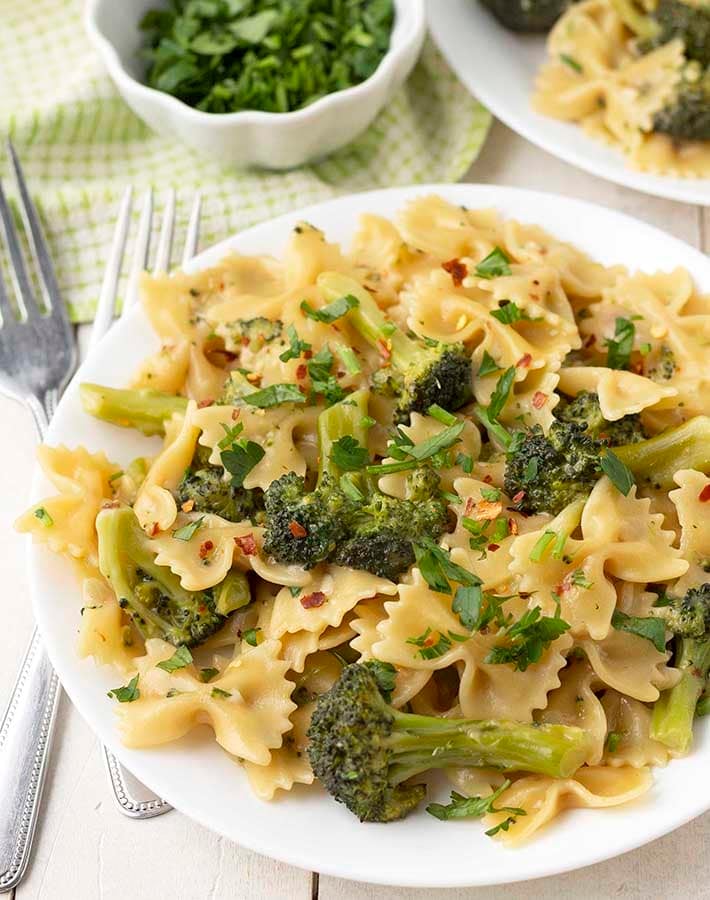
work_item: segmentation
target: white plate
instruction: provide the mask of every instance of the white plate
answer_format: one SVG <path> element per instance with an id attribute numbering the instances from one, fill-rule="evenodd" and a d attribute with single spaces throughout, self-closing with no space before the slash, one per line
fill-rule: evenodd
<path id="1" fill-rule="evenodd" d="M 628 165 L 621 152 L 591 138 L 577 125 L 538 115 L 530 105 L 536 75 L 546 56 L 545 35 L 520 35 L 505 29 L 478 0 L 428 0 L 429 27 L 438 46 L 463 83 L 495 116 L 534 144 L 569 163 L 605 179 L 649 194 L 694 204 L 710 204 L 710 179 L 680 179 L 638 172 Z"/>
<path id="2" fill-rule="evenodd" d="M 34 612 L 53 663 L 69 696 L 95 732 L 140 779 L 185 814 L 243 846 L 301 867 L 356 880 L 421 887 L 495 884 L 549 875 L 594 863 L 637 847 L 681 825 L 710 807 L 710 736 L 703 727 L 694 754 L 655 772 L 655 785 L 646 797 L 622 809 L 568 812 L 530 844 L 513 852 L 487 837 L 478 822 L 441 822 L 420 811 L 403 821 L 386 825 L 363 824 L 317 789 L 298 789 L 269 805 L 252 796 L 243 773 L 204 732 L 164 748 L 132 752 L 119 745 L 114 723 L 114 705 L 105 692 L 121 683 L 121 677 L 74 655 L 81 598 L 71 565 L 32 544 L 28 560 Z M 710 261 L 697 251 L 662 232 L 616 212 L 561 197 L 495 186 L 451 185 L 404 188 L 365 193 L 323 203 L 255 227 L 208 250 L 189 264 L 192 271 L 217 263 L 228 251 L 281 254 L 293 226 L 302 218 L 325 230 L 330 239 L 348 242 L 360 213 L 372 212 L 391 217 L 409 198 L 436 192 L 452 202 L 474 208 L 495 207 L 504 216 L 540 224 L 562 238 L 569 239 L 604 263 L 625 263 L 632 269 L 688 267 L 704 291 L 710 291 Z M 50 427 L 48 443 L 102 449 L 120 464 L 146 450 L 148 439 L 94 420 L 81 411 L 77 384 L 85 380 L 121 386 L 158 342 L 138 306 L 110 332 L 82 366 L 63 398 Z M 35 500 L 46 494 L 49 488 L 38 470 L 31 489 Z"/>

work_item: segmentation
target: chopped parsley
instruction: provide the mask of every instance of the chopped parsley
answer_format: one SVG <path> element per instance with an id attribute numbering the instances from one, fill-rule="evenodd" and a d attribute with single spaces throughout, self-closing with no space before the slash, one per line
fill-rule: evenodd
<path id="1" fill-rule="evenodd" d="M 498 380 L 487 407 L 476 405 L 474 410 L 478 418 L 490 434 L 494 436 L 504 447 L 509 448 L 512 439 L 506 428 L 497 420 L 508 400 L 513 386 L 516 371 L 515 367 L 509 367 Z"/>
<path id="2" fill-rule="evenodd" d="M 605 453 L 601 458 L 600 463 L 603 472 L 607 475 L 614 485 L 624 496 L 628 495 L 635 482 L 633 474 L 621 459 L 608 448 Z"/>
<path id="3" fill-rule="evenodd" d="M 213 687 L 211 691 L 211 697 L 215 699 L 226 699 L 231 697 L 231 693 L 224 690 L 218 687 Z"/>
<path id="4" fill-rule="evenodd" d="M 205 667 L 200 669 L 198 674 L 200 679 L 203 683 L 207 683 L 211 681 L 215 676 L 219 674 L 219 669 L 212 667 Z"/>
<path id="5" fill-rule="evenodd" d="M 501 301 L 498 309 L 490 310 L 490 315 L 503 324 L 512 324 L 518 321 L 539 321 L 539 318 L 532 318 L 526 311 L 519 308 L 516 303 L 510 300 Z"/>
<path id="6" fill-rule="evenodd" d="M 115 688 L 108 692 L 107 696 L 115 698 L 120 703 L 132 702 L 140 698 L 140 691 L 138 687 L 139 675 L 135 675 L 126 686 Z"/>
<path id="7" fill-rule="evenodd" d="M 203 524 L 205 516 L 200 516 L 199 518 L 173 531 L 172 535 L 174 539 L 186 542 L 190 541 L 195 534 Z"/>
<path id="8" fill-rule="evenodd" d="M 529 556 L 530 561 L 535 562 L 540 562 L 543 558 L 550 544 L 554 540 L 557 538 L 557 532 L 550 530 L 545 530 L 538 540 L 536 542 Z"/>
<path id="9" fill-rule="evenodd" d="M 345 435 L 333 443 L 330 454 L 330 458 L 337 467 L 343 471 L 356 471 L 363 468 L 369 458 L 369 454 L 366 448 L 361 446 L 355 438 L 349 435 Z"/>
<path id="10" fill-rule="evenodd" d="M 432 590 L 446 594 L 452 594 L 452 589 L 449 582 L 456 582 L 463 585 L 477 585 L 481 583 L 479 578 L 451 560 L 449 552 L 432 541 L 428 540 L 414 545 L 416 561 L 422 576 Z"/>
<path id="11" fill-rule="evenodd" d="M 169 673 L 185 667 L 192 663 L 193 659 L 191 652 L 186 646 L 182 645 L 177 648 L 175 652 L 170 658 L 157 663 L 156 667 L 161 669 Z"/>
<path id="12" fill-rule="evenodd" d="M 305 403 L 306 398 L 297 386 L 293 384 L 283 383 L 271 385 L 265 388 L 245 395 L 243 399 L 245 403 L 258 408 L 265 409 L 271 408 L 284 403 Z"/>
<path id="13" fill-rule="evenodd" d="M 629 318 L 617 317 L 615 323 L 615 334 L 613 339 L 606 339 L 605 344 L 607 348 L 607 368 L 619 370 L 628 369 L 632 352 L 635 335 L 635 325 Z"/>
<path id="14" fill-rule="evenodd" d="M 539 605 L 528 610 L 516 621 L 506 627 L 502 640 L 495 645 L 485 657 L 485 661 L 492 664 L 511 664 L 516 670 L 524 671 L 531 665 L 538 662 L 549 645 L 568 630 L 571 626 L 559 616 L 559 602 L 554 617 L 543 616 Z"/>
<path id="15" fill-rule="evenodd" d="M 252 441 L 244 438 L 235 442 L 227 449 L 222 451 L 220 457 L 222 465 L 231 476 L 231 484 L 237 487 L 242 487 L 246 477 L 265 455 L 265 451 L 263 447 Z"/>
<path id="16" fill-rule="evenodd" d="M 320 394 L 330 406 L 345 397 L 345 392 L 338 382 L 336 376 L 331 373 L 334 361 L 334 355 L 326 344 L 322 349 L 309 360 L 307 366 L 312 388 L 312 399 Z"/>
<path id="17" fill-rule="evenodd" d="M 259 637 L 261 630 L 258 626 L 247 630 L 243 632 L 243 638 L 245 642 L 249 645 L 253 647 L 257 646 L 259 642 Z"/>
<path id="18" fill-rule="evenodd" d="M 582 74 L 584 70 L 582 65 L 575 59 L 567 54 L 561 53 L 560 58 L 561 62 L 563 63 L 578 74 Z"/>
<path id="19" fill-rule="evenodd" d="M 615 610 L 612 616 L 611 626 L 617 630 L 631 633 L 651 642 L 660 653 L 665 652 L 665 624 L 663 619 L 654 616 L 646 617 L 631 616 L 619 610 Z"/>
<path id="20" fill-rule="evenodd" d="M 443 656 L 451 647 L 453 641 L 461 642 L 468 639 L 466 635 L 459 635 L 449 631 L 448 634 L 438 633 L 434 633 L 429 626 L 420 636 L 407 639 L 406 643 L 413 645 L 419 648 L 415 653 L 425 660 L 434 659 Z M 435 638 L 435 634 L 439 636 Z"/>
<path id="21" fill-rule="evenodd" d="M 280 354 L 279 358 L 283 363 L 300 357 L 306 352 L 311 350 L 311 344 L 300 339 L 293 324 L 290 324 L 286 330 L 286 335 L 289 340 L 289 347 Z"/>
<path id="22" fill-rule="evenodd" d="M 492 252 L 487 256 L 475 267 L 475 271 L 478 276 L 485 279 L 491 279 L 497 277 L 511 275 L 512 271 L 510 267 L 510 259 L 502 249 L 496 246 Z"/>
<path id="23" fill-rule="evenodd" d="M 618 732 L 610 731 L 607 735 L 605 743 L 605 747 L 608 753 L 615 753 L 617 750 L 622 739 L 623 735 Z"/>
<path id="24" fill-rule="evenodd" d="M 331 324 L 346 314 L 352 309 L 360 305 L 357 298 L 351 295 L 345 295 L 333 301 L 320 309 L 314 309 L 307 300 L 301 302 L 300 307 L 305 316 L 315 321 L 326 324 Z"/>
<path id="25" fill-rule="evenodd" d="M 497 373 L 503 370 L 488 353 L 487 351 L 484 351 L 478 373 L 479 377 Z"/>
<path id="26" fill-rule="evenodd" d="M 495 802 L 511 785 L 510 780 L 505 780 L 501 786 L 489 795 L 484 797 L 477 796 L 467 797 L 454 791 L 451 792 L 450 803 L 446 805 L 434 803 L 427 806 L 426 811 L 431 815 L 443 821 L 461 818 L 480 818 L 487 814 L 502 813 L 509 813 L 508 817 L 499 825 L 485 832 L 488 836 L 492 836 L 501 830 L 507 830 L 515 821 L 517 817 L 526 815 L 526 811 L 522 808 L 508 807 L 495 808 Z"/>

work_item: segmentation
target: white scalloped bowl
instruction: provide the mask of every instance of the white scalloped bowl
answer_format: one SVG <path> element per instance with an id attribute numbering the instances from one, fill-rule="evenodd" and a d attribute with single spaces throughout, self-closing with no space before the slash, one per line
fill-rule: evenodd
<path id="1" fill-rule="evenodd" d="M 29 584 L 34 613 L 49 655 L 67 693 L 91 728 L 134 774 L 183 813 L 232 841 L 288 863 L 326 874 L 363 881 L 425 888 L 496 884 L 547 876 L 599 862 L 654 840 L 710 808 L 710 716 L 697 724 L 694 752 L 653 771 L 654 785 L 646 795 L 627 805 L 605 810 L 581 809 L 567 811 L 531 841 L 513 851 L 485 836 L 480 823 L 468 821 L 439 822 L 421 809 L 404 820 L 386 825 L 363 824 L 319 789 L 298 788 L 269 804 L 251 793 L 245 774 L 202 728 L 174 743 L 146 750 L 130 750 L 119 744 L 114 706 L 105 693 L 122 681 L 115 671 L 76 657 L 81 589 L 72 566 L 40 545 L 28 543 Z M 193 273 L 217 264 L 229 252 L 281 255 L 294 226 L 303 219 L 324 230 L 330 240 L 349 244 L 360 214 L 367 212 L 391 218 L 412 198 L 435 192 L 455 205 L 498 210 L 502 216 L 538 224 L 563 240 L 569 240 L 605 265 L 624 263 L 632 270 L 669 270 L 682 265 L 691 272 L 700 291 L 710 292 L 710 260 L 699 251 L 653 227 L 609 209 L 559 196 L 498 186 L 461 184 L 419 186 L 370 192 L 342 197 L 262 223 L 201 253 L 185 267 Z M 124 386 L 143 358 L 161 345 L 140 305 L 136 305 L 105 337 L 84 362 L 65 393 L 50 426 L 48 444 L 84 445 L 91 451 L 103 450 L 119 464 L 158 449 L 160 442 L 91 418 L 82 411 L 78 387 L 82 380 Z M 53 490 L 36 466 L 31 495 L 35 502 Z M 445 801 L 449 791 L 443 781 L 435 782 L 431 799 Z"/>
<path id="2" fill-rule="evenodd" d="M 350 142 L 366 129 L 407 78 L 418 58 L 426 32 L 424 0 L 395 0 L 396 16 L 389 49 L 375 72 L 365 81 L 353 87 L 327 95 L 305 108 L 286 113 L 275 113 L 253 110 L 221 114 L 198 111 L 172 96 L 149 87 L 142 82 L 143 68 L 138 53 L 141 41 L 138 24 L 146 11 L 156 5 L 156 0 L 87 0 L 84 19 L 87 33 L 122 97 L 135 113 L 157 132 L 171 136 L 222 164 L 238 166 L 254 165 L 272 169 L 288 169 L 325 156 Z"/>

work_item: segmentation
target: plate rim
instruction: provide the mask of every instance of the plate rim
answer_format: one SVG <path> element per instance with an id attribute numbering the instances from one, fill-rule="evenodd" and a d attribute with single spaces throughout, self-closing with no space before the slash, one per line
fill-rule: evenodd
<path id="1" fill-rule="evenodd" d="M 631 837 L 621 845 L 593 851 L 582 860 L 514 872 L 503 865 L 501 875 L 478 880 L 473 872 L 448 878 L 436 877 L 409 881 L 397 874 L 369 870 L 360 875 L 355 864 L 346 871 L 340 861 L 331 864 L 327 857 L 315 862 L 311 850 L 292 845 L 275 847 L 246 833 L 240 835 L 239 839 L 227 834 L 183 799 L 175 783 L 163 784 L 161 778 L 154 773 L 144 776 L 139 758 L 147 752 L 127 749 L 120 743 L 115 729 L 105 733 L 90 710 L 90 702 L 74 690 L 76 674 L 69 676 L 70 688 L 64 687 L 63 664 L 56 665 L 55 643 L 44 615 L 38 582 L 41 559 L 49 552 L 44 545 L 35 544 L 28 535 L 25 557 L 33 612 L 51 662 L 59 675 L 66 693 L 88 726 L 136 776 L 170 802 L 175 808 L 211 831 L 260 854 L 303 869 L 350 880 L 392 886 L 430 888 L 488 886 L 526 881 L 570 872 L 622 855 L 668 834 L 710 809 L 710 790 L 703 800 L 699 790 L 679 815 L 665 818 L 638 838 Z M 408 200 L 421 195 L 437 194 L 454 201 L 470 194 L 471 205 L 476 205 L 476 194 L 493 194 L 514 200 L 519 195 L 525 195 L 529 201 L 549 201 L 569 207 L 571 213 L 592 209 L 636 230 L 651 232 L 696 258 L 697 266 L 691 273 L 697 281 L 703 268 L 710 289 L 710 259 L 696 248 L 652 225 L 602 205 L 551 193 L 498 185 L 461 183 L 457 184 L 423 184 L 361 192 L 334 198 L 267 220 L 204 249 L 185 267 L 187 271 L 194 271 L 212 264 L 246 237 L 259 237 L 259 233 L 298 222 L 299 218 L 317 216 L 324 210 L 356 198 L 365 211 L 370 199 L 391 198 L 390 209 L 400 208 Z M 85 365 L 101 355 L 110 331 L 86 358 L 73 377 L 71 385 L 79 384 Z M 56 443 L 54 423 L 61 420 L 65 408 L 72 404 L 71 394 L 67 393 L 62 398 L 45 441 Z M 118 323 L 117 335 L 129 330 L 143 313 L 140 304 L 136 304 L 126 318 Z M 46 483 L 35 461 L 31 483 L 31 502 L 41 496 L 40 488 Z M 73 660 L 96 667 L 92 660 L 80 661 L 73 646 Z M 505 849 L 511 861 L 516 851 Z M 272 808 L 278 815 L 278 800 Z"/>
<path id="2" fill-rule="evenodd" d="M 457 76 L 467 88 L 492 114 L 509 128 L 540 149 L 576 168 L 617 185 L 649 195 L 702 208 L 710 204 L 710 178 L 686 179 L 677 179 L 688 185 L 690 191 L 693 185 L 706 188 L 704 196 L 687 196 L 684 191 L 677 189 L 663 176 L 638 171 L 625 163 L 623 155 L 618 150 L 620 165 L 619 169 L 602 161 L 596 162 L 592 155 L 588 156 L 546 137 L 545 128 L 537 129 L 523 120 L 503 102 L 499 102 L 497 91 L 488 89 L 487 83 L 472 85 L 473 78 L 460 63 L 458 57 L 452 53 L 440 30 L 446 17 L 447 0 L 427 0 L 427 21 L 430 33 L 437 47 Z M 586 135 L 590 147 L 602 148 L 606 145 Z M 525 35 L 529 37 L 541 37 L 540 33 Z M 503 26 L 495 22 L 496 26 L 502 30 Z M 505 32 L 515 37 L 515 32 Z M 473 4 L 478 0 L 468 0 Z"/>

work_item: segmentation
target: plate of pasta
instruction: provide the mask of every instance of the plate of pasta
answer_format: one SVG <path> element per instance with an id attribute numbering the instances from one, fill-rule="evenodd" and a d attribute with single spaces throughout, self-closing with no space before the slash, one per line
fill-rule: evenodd
<path id="1" fill-rule="evenodd" d="M 569 163 L 608 180 L 650 194 L 694 204 L 710 203 L 710 82 L 706 67 L 710 61 L 710 15 L 705 4 L 676 0 L 580 0 L 449 0 L 428 5 L 429 25 L 439 48 L 470 91 L 508 126 L 538 146 Z"/>
<path id="2" fill-rule="evenodd" d="M 80 369 L 57 409 L 19 529 L 30 534 L 29 565 L 34 611 L 48 650 L 68 695 L 99 736 L 139 778 L 180 810 L 227 838 L 288 863 L 351 879 L 411 886 L 483 885 L 533 878 L 591 864 L 652 840 L 710 808 L 705 687 L 709 663 L 710 476 L 707 344 L 710 337 L 710 263 L 700 253 L 655 229 L 612 211 L 568 199 L 502 187 L 461 185 L 393 189 L 340 198 L 266 223 L 216 245 L 170 276 L 142 277 L 142 302 L 117 324 Z"/>

